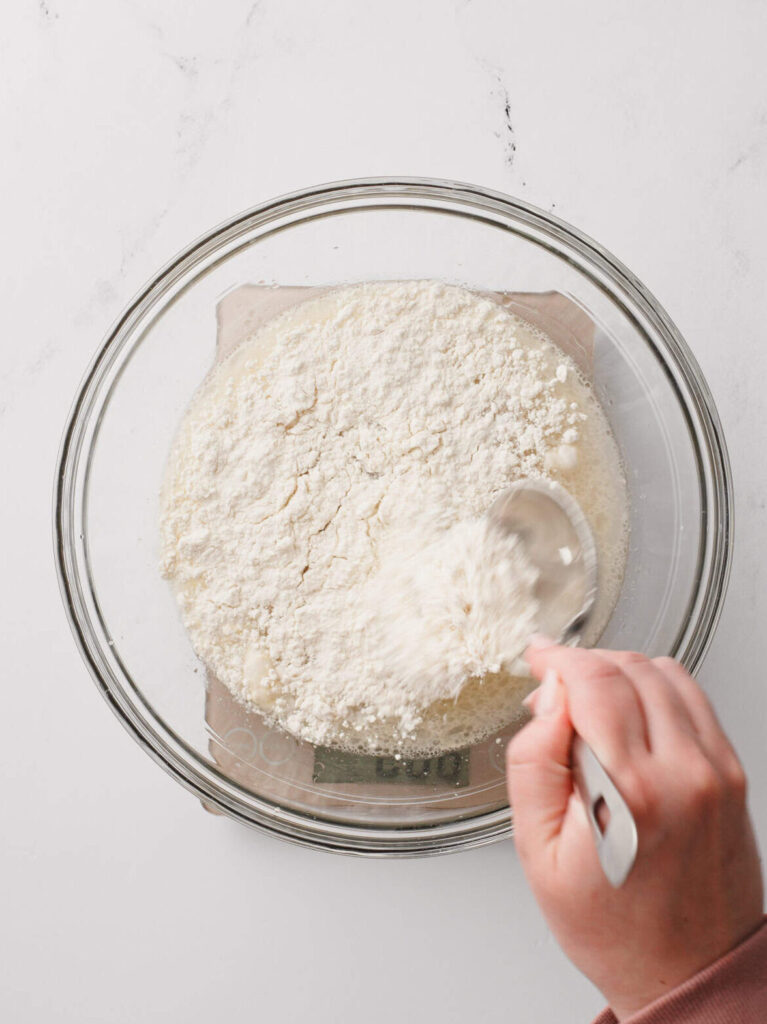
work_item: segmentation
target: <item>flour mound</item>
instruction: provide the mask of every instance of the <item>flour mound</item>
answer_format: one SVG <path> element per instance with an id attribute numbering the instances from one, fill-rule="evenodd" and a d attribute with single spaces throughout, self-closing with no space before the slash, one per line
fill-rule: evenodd
<path id="1" fill-rule="evenodd" d="M 418 524 L 407 534 L 390 539 L 378 569 L 362 592 L 358 620 L 365 646 L 363 659 L 372 669 L 364 699 L 385 719 L 396 719 L 405 734 L 416 734 L 424 709 L 438 701 L 457 700 L 468 679 L 478 679 L 510 669 L 536 630 L 539 605 L 534 593 L 539 571 L 532 567 L 517 536 L 506 534 L 484 519 L 458 523 L 436 535 L 428 522 Z"/>
<path id="2" fill-rule="evenodd" d="M 211 373 L 185 412 L 169 461 L 162 497 L 162 571 L 172 582 L 195 652 L 233 693 L 297 736 L 312 742 L 373 751 L 447 746 L 503 724 L 484 712 L 473 721 L 461 702 L 463 692 L 480 693 L 484 677 L 495 701 L 509 667 L 535 625 L 534 572 L 513 540 L 487 531 L 483 517 L 497 495 L 521 476 L 564 478 L 579 464 L 579 428 L 590 412 L 590 394 L 571 361 L 544 338 L 493 301 L 454 286 L 429 281 L 362 284 L 332 290 L 269 321 Z"/>

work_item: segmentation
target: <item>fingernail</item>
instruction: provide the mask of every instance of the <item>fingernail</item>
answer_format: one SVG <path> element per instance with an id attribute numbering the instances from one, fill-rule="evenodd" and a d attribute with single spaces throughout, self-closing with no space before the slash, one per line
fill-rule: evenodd
<path id="1" fill-rule="evenodd" d="M 548 716 L 554 714 L 561 707 L 562 689 L 558 674 L 554 669 L 548 669 L 545 673 L 538 691 L 539 695 L 535 705 L 536 716 Z"/>
<path id="2" fill-rule="evenodd" d="M 534 689 L 523 699 L 522 704 L 530 709 L 534 711 L 539 694 L 540 686 L 539 686 Z"/>
<path id="3" fill-rule="evenodd" d="M 537 650 L 545 649 L 556 645 L 556 641 L 552 638 L 545 634 L 533 634 L 528 641 L 528 647 Z"/>

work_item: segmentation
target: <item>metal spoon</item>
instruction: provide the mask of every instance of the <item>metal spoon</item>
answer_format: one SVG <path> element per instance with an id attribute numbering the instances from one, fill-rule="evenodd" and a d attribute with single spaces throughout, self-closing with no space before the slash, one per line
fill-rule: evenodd
<path id="1" fill-rule="evenodd" d="M 597 588 L 597 565 L 594 541 L 587 521 L 578 503 L 562 486 L 549 481 L 526 479 L 517 482 L 499 496 L 488 512 L 489 521 L 504 531 L 519 536 L 531 561 L 540 573 L 536 588 L 536 596 L 540 602 L 539 631 L 555 638 L 562 644 L 576 644 L 592 612 Z M 589 745 L 577 733 L 573 741 L 572 756 L 575 784 L 586 809 L 601 865 L 610 884 L 617 888 L 627 879 L 635 860 L 638 844 L 637 828 L 631 812 L 617 788 Z M 599 813 L 603 805 L 610 816 L 604 826 L 600 825 Z"/>

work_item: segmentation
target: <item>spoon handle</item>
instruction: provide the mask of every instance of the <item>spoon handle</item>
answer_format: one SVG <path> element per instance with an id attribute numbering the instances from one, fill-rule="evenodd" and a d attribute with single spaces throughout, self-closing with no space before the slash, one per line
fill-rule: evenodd
<path id="1" fill-rule="evenodd" d="M 594 837 L 598 855 L 606 877 L 613 887 L 618 888 L 624 883 L 634 864 L 638 847 L 638 835 L 635 820 L 625 801 L 605 769 L 591 748 L 580 736 L 576 735 L 573 742 L 572 757 L 575 785 L 584 804 Z M 598 807 L 603 801 L 609 813 L 609 819 L 603 830 L 597 817 Z"/>

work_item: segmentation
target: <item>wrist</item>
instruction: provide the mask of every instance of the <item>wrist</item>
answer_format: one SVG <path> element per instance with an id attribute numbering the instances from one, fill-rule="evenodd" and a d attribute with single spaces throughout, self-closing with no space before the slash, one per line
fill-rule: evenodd
<path id="1" fill-rule="evenodd" d="M 667 1009 L 657 1018 L 666 1021 L 669 1006 L 686 1008 L 691 990 L 698 990 L 701 985 L 717 990 L 723 978 L 749 954 L 752 958 L 758 945 L 760 964 L 767 952 L 767 919 L 761 910 L 746 930 L 741 931 L 737 939 L 727 943 L 716 953 L 676 963 L 670 957 L 658 961 L 657 978 L 647 977 L 630 979 L 626 974 L 615 991 L 607 992 L 612 986 L 607 985 L 601 990 L 609 1004 L 612 1019 L 620 1022 L 645 1021 L 645 1014 L 650 1007 L 654 1008 L 651 1018 L 654 1022 L 661 1006 Z M 763 994 L 767 1000 L 767 983 Z M 767 1010 L 767 1001 L 762 1008 Z"/>

